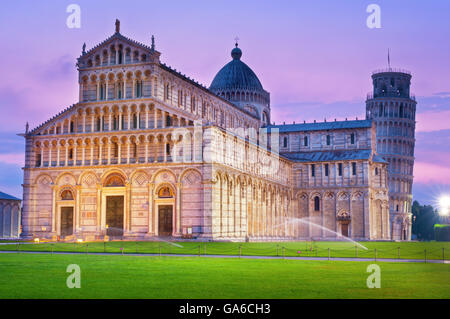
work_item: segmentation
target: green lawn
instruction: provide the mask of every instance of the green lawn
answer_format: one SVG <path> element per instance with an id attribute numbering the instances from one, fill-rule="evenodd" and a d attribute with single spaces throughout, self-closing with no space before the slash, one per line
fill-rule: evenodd
<path id="1" fill-rule="evenodd" d="M 0 254 L 0 298 L 446 298 L 450 298 L 450 264 L 402 263 L 379 263 L 381 270 L 381 289 L 370 289 L 366 287 L 367 272 L 366 268 L 371 262 L 272 260 L 189 257 L 151 257 L 125 256 L 26 254 Z M 81 289 L 70 289 L 66 287 L 67 276 L 66 269 L 69 264 L 78 264 L 81 269 Z"/>
<path id="2" fill-rule="evenodd" d="M 206 243 L 196 242 L 152 242 L 114 241 L 112 242 L 66 243 L 25 243 L 9 245 L 0 245 L 0 250 L 39 251 L 49 251 L 100 252 L 121 253 L 123 247 L 123 253 L 170 253 L 191 254 L 195 255 L 206 254 L 239 255 L 239 251 L 243 255 L 282 256 L 284 251 L 285 256 L 301 256 L 305 257 L 316 256 L 327 257 L 329 248 L 331 257 L 351 257 L 374 258 L 376 249 L 377 258 L 402 258 L 425 259 L 425 249 L 427 259 L 443 259 L 450 260 L 450 242 L 360 242 L 369 249 L 366 250 L 350 242 L 304 242 L 253 242 L 247 243 L 225 242 L 210 242 Z"/>

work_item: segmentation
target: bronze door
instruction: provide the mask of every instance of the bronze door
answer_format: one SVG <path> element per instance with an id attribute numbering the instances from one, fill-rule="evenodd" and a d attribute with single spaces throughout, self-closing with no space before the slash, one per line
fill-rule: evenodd
<path id="1" fill-rule="evenodd" d="M 163 206 L 158 206 L 159 224 L 158 223 L 159 231 L 159 236 L 171 236 L 172 234 L 172 205 L 165 205 Z"/>
<path id="2" fill-rule="evenodd" d="M 123 223 L 124 215 L 124 196 L 107 196 L 106 201 L 106 226 L 107 224 L 106 233 L 107 235 L 113 237 L 119 237 L 123 236 L 123 231 L 124 221 Z"/>
<path id="3" fill-rule="evenodd" d="M 342 235 L 346 237 L 348 237 L 349 236 L 348 231 L 348 226 L 350 225 L 346 224 L 342 224 Z"/>
<path id="4" fill-rule="evenodd" d="M 73 207 L 61 207 L 61 236 L 68 236 L 73 234 Z"/>

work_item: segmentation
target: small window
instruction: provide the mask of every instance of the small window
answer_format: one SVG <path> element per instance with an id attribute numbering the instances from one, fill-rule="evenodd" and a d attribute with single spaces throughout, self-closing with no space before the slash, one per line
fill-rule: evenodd
<path id="1" fill-rule="evenodd" d="M 378 175 L 378 168 L 376 166 L 375 171 L 375 175 Z"/>
<path id="2" fill-rule="evenodd" d="M 355 135 L 353 132 L 350 137 L 351 143 L 351 144 L 355 144 Z"/>
<path id="3" fill-rule="evenodd" d="M 283 140 L 283 147 L 286 148 L 287 146 L 288 140 L 287 142 L 287 137 L 284 137 Z"/>
<path id="4" fill-rule="evenodd" d="M 319 211 L 320 209 L 320 200 L 318 196 L 315 196 L 314 199 L 314 209 L 315 211 Z"/>
<path id="5" fill-rule="evenodd" d="M 352 175 L 356 175 L 356 164 L 354 161 L 352 164 Z"/>
<path id="6" fill-rule="evenodd" d="M 69 155 L 68 153 L 69 160 L 72 160 L 73 158 L 73 149 L 71 149 L 73 148 L 69 149 Z"/>
<path id="7" fill-rule="evenodd" d="M 342 176 L 343 172 L 343 168 L 342 163 L 338 163 L 338 175 L 341 176 Z"/>
<path id="8" fill-rule="evenodd" d="M 304 146 L 308 146 L 308 138 L 306 135 L 304 138 Z"/>
<path id="9" fill-rule="evenodd" d="M 314 177 L 315 175 L 315 164 L 311 164 L 311 176 Z"/>
<path id="10" fill-rule="evenodd" d="M 331 143 L 331 139 L 330 135 L 327 135 L 326 138 L 326 144 L 329 146 Z"/>
<path id="11" fill-rule="evenodd" d="M 72 120 L 70 123 L 70 133 L 73 133 L 74 131 L 74 123 Z"/>
<path id="12" fill-rule="evenodd" d="M 325 176 L 329 176 L 329 164 L 325 164 Z"/>
<path id="13" fill-rule="evenodd" d="M 113 144 L 113 157 L 117 158 L 118 156 L 118 144 L 119 143 L 115 142 Z"/>
<path id="14" fill-rule="evenodd" d="M 137 115 L 135 114 L 133 114 L 133 128 L 136 129 L 138 124 Z"/>
<path id="15" fill-rule="evenodd" d="M 168 142 L 166 145 L 166 153 L 169 157 L 170 155 L 170 145 Z"/>
<path id="16" fill-rule="evenodd" d="M 399 205 L 396 205 L 396 210 L 398 213 L 399 209 Z"/>

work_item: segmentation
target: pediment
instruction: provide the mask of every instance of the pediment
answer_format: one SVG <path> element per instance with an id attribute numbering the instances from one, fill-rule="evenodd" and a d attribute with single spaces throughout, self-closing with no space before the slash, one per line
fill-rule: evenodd
<path id="1" fill-rule="evenodd" d="M 82 54 L 78 59 L 78 63 L 77 64 L 79 68 L 84 68 L 108 66 L 116 64 L 116 55 L 123 54 L 123 61 L 119 64 L 124 64 L 148 62 L 159 62 L 160 53 L 150 46 L 141 43 L 126 37 L 119 33 L 115 33 L 110 37 L 95 46 L 86 52 L 84 52 L 84 47 Z"/>

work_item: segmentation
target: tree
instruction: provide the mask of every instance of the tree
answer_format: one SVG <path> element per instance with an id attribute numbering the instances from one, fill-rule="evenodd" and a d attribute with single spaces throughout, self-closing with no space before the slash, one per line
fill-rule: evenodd
<path id="1" fill-rule="evenodd" d="M 439 223 L 439 216 L 437 210 L 430 205 L 420 205 L 418 201 L 414 201 L 412 207 L 412 233 L 416 235 L 419 240 L 434 240 L 434 225 Z"/>

